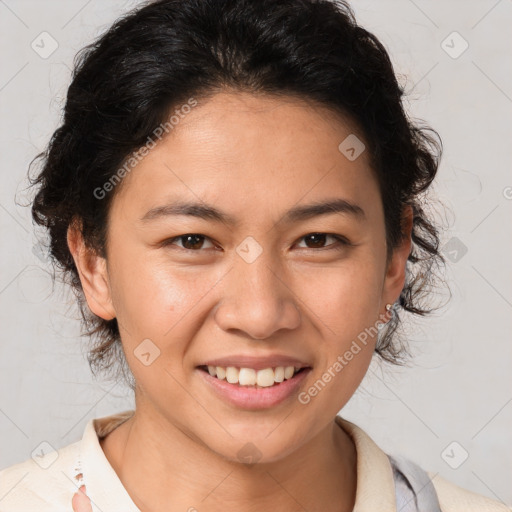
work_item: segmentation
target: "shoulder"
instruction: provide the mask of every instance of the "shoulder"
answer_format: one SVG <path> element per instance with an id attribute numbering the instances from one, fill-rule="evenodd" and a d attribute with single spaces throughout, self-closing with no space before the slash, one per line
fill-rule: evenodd
<path id="1" fill-rule="evenodd" d="M 0 512 L 23 512 L 27 511 L 50 512 L 69 512 L 71 504 L 71 499 L 77 488 L 75 477 L 78 469 L 77 464 L 79 453 L 80 442 L 76 442 L 58 450 L 45 452 L 42 450 L 40 454 L 34 453 L 34 457 L 6 468 L 0 471 Z"/>
<path id="2" fill-rule="evenodd" d="M 478 494 L 458 486 L 438 475 L 428 472 L 429 475 L 437 493 L 442 512 L 512 512 L 512 508 L 500 502 Z"/>

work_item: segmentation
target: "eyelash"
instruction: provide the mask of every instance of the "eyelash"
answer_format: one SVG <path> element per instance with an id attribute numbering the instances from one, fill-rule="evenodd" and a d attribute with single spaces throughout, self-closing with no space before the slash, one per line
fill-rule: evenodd
<path id="1" fill-rule="evenodd" d="M 343 236 L 330 233 L 316 232 L 312 232 L 305 235 L 298 240 L 302 240 L 307 237 L 313 235 L 324 235 L 329 236 L 335 239 L 336 243 L 331 244 L 325 247 L 317 248 L 300 248 L 303 249 L 308 249 L 316 251 L 331 250 L 336 250 L 341 251 L 346 247 L 354 245 Z M 195 236 L 203 238 L 206 240 L 212 240 L 210 238 L 204 235 L 197 233 L 189 233 L 181 235 L 163 241 L 161 246 L 166 247 L 174 244 L 174 242 L 185 237 L 190 236 Z M 192 249 L 188 249 L 183 247 L 178 247 L 178 249 L 189 252 L 200 252 L 201 249 L 196 250 Z"/>

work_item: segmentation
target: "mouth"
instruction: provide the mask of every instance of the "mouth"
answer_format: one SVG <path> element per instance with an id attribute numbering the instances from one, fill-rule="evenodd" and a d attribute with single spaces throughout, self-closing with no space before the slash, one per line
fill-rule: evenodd
<path id="1" fill-rule="evenodd" d="M 226 367 L 218 366 L 201 365 L 196 368 L 208 374 L 219 381 L 223 381 L 235 386 L 242 388 L 266 388 L 282 386 L 285 382 L 293 379 L 300 374 L 306 372 L 312 368 L 306 366 L 302 367 L 290 366 L 281 366 L 258 369 L 230 366 Z"/>
<path id="2" fill-rule="evenodd" d="M 225 402 L 238 409 L 253 410 L 268 410 L 274 407 L 295 404 L 294 398 L 299 392 L 302 387 L 306 385 L 306 379 L 312 370 L 311 366 L 279 366 L 265 367 L 264 361 L 252 362 L 259 369 L 247 367 L 202 365 L 195 367 L 203 382 L 215 395 Z"/>

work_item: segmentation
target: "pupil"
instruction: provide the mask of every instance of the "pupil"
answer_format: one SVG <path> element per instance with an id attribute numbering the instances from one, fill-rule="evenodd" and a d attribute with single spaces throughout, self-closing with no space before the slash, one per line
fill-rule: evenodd
<path id="1" fill-rule="evenodd" d="M 313 239 L 313 245 L 315 245 L 315 243 L 319 246 L 321 247 L 325 241 L 326 234 L 316 233 L 307 236 L 306 239 Z M 315 241 L 316 239 L 316 243 Z"/>
<path id="2" fill-rule="evenodd" d="M 192 234 L 193 235 L 185 235 L 183 238 L 187 241 L 183 244 L 186 248 L 193 249 L 200 248 L 202 244 L 201 236 Z M 196 243 L 189 244 L 188 241 L 190 239 L 195 239 Z M 192 247 L 187 247 L 187 245 L 192 245 Z"/>

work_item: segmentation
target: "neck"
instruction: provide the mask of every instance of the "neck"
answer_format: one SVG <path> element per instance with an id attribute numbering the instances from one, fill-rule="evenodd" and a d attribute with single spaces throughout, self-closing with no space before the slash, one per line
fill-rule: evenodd
<path id="1" fill-rule="evenodd" d="M 154 417 L 137 408 L 134 415 L 100 441 L 106 456 L 136 506 L 143 512 L 167 510 L 206 510 L 214 512 L 229 509 L 237 509 L 252 512 L 271 510 L 290 510 L 294 509 L 332 511 L 352 511 L 355 502 L 356 480 L 356 451 L 351 438 L 334 420 L 298 450 L 275 462 L 249 465 L 227 460 L 164 419 Z"/>

